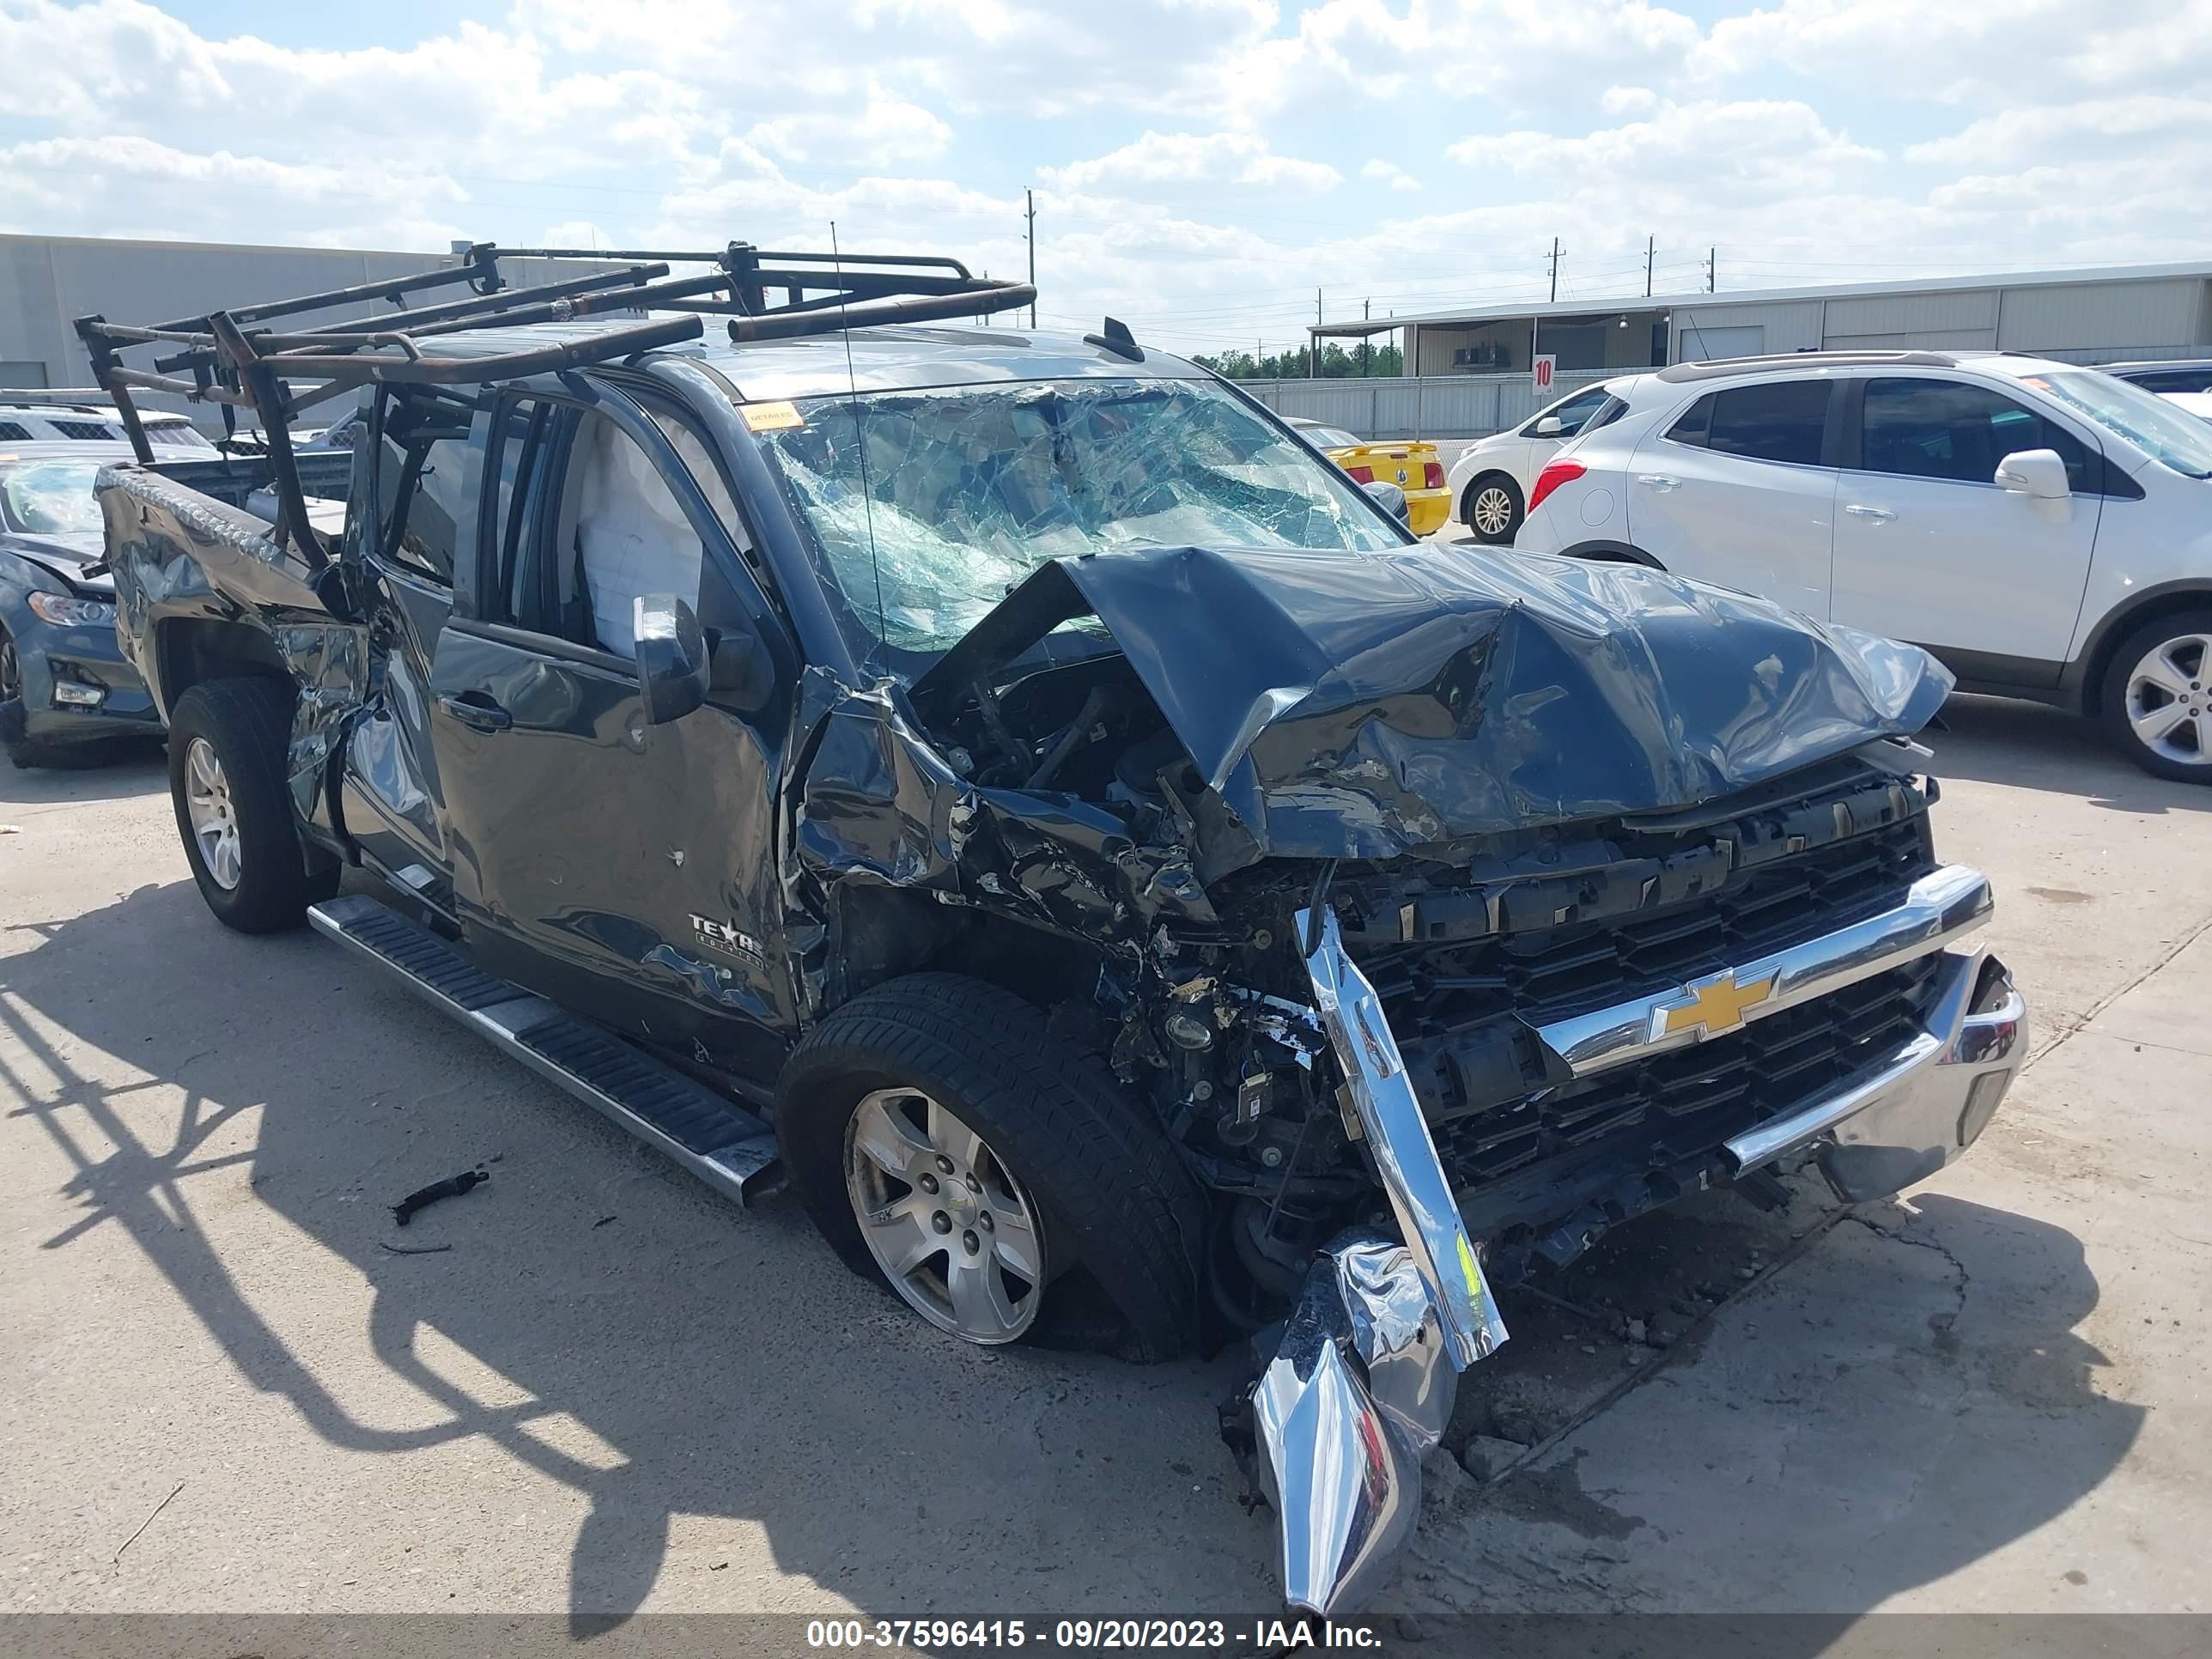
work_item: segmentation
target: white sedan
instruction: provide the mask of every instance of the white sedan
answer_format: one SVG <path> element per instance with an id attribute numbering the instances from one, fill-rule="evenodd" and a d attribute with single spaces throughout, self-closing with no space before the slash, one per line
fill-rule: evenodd
<path id="1" fill-rule="evenodd" d="M 1525 506 L 1536 476 L 1561 445 L 1582 433 L 1595 417 L 1614 418 L 1607 407 L 1638 377 L 1630 376 L 1579 390 L 1552 404 L 1516 426 L 1479 441 L 1463 451 L 1450 467 L 1446 483 L 1457 515 L 1480 543 L 1509 544 L 1525 515 Z"/>

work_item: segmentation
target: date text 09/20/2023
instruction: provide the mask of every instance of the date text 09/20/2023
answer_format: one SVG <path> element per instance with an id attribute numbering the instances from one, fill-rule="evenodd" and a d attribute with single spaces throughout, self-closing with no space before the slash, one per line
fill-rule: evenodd
<path id="1" fill-rule="evenodd" d="M 820 1650 L 914 1649 L 934 1651 L 1036 1647 L 1046 1650 L 1209 1649 L 1269 1652 L 1296 1649 L 1375 1649 L 1381 1645 L 1380 1632 L 1367 1623 L 1303 1618 L 1176 1620 L 1155 1618 L 1034 1620 L 1006 1618 L 966 1620 L 938 1618 L 920 1620 L 810 1620 L 805 1632 L 808 1646 Z"/>

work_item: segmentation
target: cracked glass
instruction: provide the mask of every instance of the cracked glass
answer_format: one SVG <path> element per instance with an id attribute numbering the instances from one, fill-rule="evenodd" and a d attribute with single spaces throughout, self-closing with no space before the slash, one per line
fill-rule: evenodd
<path id="1" fill-rule="evenodd" d="M 1314 549 L 1368 553 L 1402 546 L 1407 538 L 1349 483 L 1227 392 L 1204 381 L 1083 380 L 833 396 L 799 403 L 794 422 L 757 434 L 810 538 L 809 553 L 843 605 L 863 654 L 911 662 L 946 650 L 1039 566 L 1052 559 L 1153 546 Z"/>

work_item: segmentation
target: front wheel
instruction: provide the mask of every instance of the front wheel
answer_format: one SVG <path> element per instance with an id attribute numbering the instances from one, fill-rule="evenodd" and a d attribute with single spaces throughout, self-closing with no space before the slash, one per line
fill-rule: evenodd
<path id="1" fill-rule="evenodd" d="M 2142 769 L 2165 779 L 2212 785 L 2212 611 L 2191 611 L 2149 623 L 2124 640 L 2112 659 L 2101 692 L 2100 708 L 2107 726 L 2122 750 Z"/>
<path id="2" fill-rule="evenodd" d="M 299 925 L 309 903 L 335 892 L 339 872 L 334 861 L 319 862 L 312 872 L 290 806 L 284 774 L 293 698 L 289 687 L 264 678 L 203 681 L 179 698 L 169 721 L 169 775 L 173 808 L 191 872 L 208 907 L 224 925 L 245 933 L 273 932 Z"/>
<path id="3" fill-rule="evenodd" d="M 1488 473 L 1476 478 L 1463 495 L 1462 518 L 1478 541 L 1488 544 L 1509 544 L 1524 516 L 1520 490 L 1510 478 L 1501 473 Z"/>
<path id="4" fill-rule="evenodd" d="M 1159 1361 L 1184 1351 L 1196 1336 L 1202 1217 L 1198 1190 L 1146 1107 L 1121 1091 L 1102 1059 L 1054 1035 L 1040 1011 L 1003 989 L 962 976 L 926 973 L 891 981 L 856 999 L 823 1021 L 795 1050 L 779 1084 L 777 1137 L 793 1185 L 821 1231 L 856 1270 L 878 1279 L 928 1322 L 965 1340 L 988 1346 L 1022 1340 L 1114 1349 L 1133 1358 Z"/>

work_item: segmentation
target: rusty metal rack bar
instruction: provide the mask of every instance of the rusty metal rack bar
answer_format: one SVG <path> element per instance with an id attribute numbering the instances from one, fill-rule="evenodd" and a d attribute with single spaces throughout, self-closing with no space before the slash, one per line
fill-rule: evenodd
<path id="1" fill-rule="evenodd" d="M 982 316 L 1029 304 L 1036 291 L 1026 284 L 975 278 L 959 260 L 939 256 L 767 252 L 734 241 L 715 251 L 646 252 L 470 246 L 447 267 L 287 299 L 251 304 L 148 326 L 113 323 L 97 313 L 75 320 L 98 383 L 114 404 L 142 464 L 155 460 L 132 393 L 151 390 L 225 407 L 252 409 L 260 421 L 282 512 L 278 532 L 319 570 L 331 558 L 308 520 L 290 442 L 289 423 L 301 409 L 371 384 L 488 384 L 621 359 L 701 337 L 702 313 L 728 315 L 730 337 L 738 342 L 837 331 L 845 328 Z M 512 349 L 441 354 L 439 342 L 465 333 L 572 323 L 605 313 L 672 313 L 595 331 L 515 341 Z M 509 287 L 499 267 L 502 258 L 606 261 L 610 269 L 531 287 Z M 280 331 L 270 323 L 380 303 L 392 310 Z M 124 351 L 167 346 L 150 370 L 125 365 Z M 465 285 L 472 297 L 410 307 L 410 299 Z M 671 264 L 709 265 L 706 274 L 670 277 Z"/>

